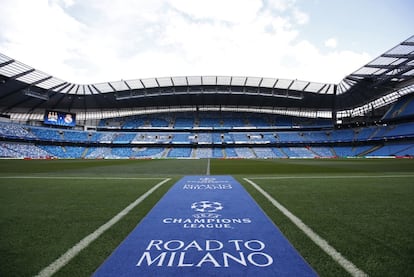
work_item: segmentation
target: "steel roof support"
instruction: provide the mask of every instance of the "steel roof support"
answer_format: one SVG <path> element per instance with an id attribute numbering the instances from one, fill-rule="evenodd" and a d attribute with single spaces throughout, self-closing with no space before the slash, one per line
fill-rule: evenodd
<path id="1" fill-rule="evenodd" d="M 35 69 L 32 69 L 25 71 L 17 74 L 10 77 L 10 79 L 16 79 L 23 76 L 33 72 L 35 71 Z"/>
<path id="2" fill-rule="evenodd" d="M 7 61 L 2 63 L 0 63 L 0 68 L 12 63 L 16 61 L 12 59 L 12 60 Z"/>

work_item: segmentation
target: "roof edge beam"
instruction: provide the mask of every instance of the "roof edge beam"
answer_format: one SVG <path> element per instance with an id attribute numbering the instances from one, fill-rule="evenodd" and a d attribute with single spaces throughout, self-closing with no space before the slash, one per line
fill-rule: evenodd
<path id="1" fill-rule="evenodd" d="M 12 79 L 16 79 L 28 74 L 29 74 L 35 71 L 35 69 L 32 69 L 22 72 L 10 77 Z"/>
<path id="2" fill-rule="evenodd" d="M 0 63 L 0 68 L 12 63 L 16 61 L 12 59 L 12 60 L 7 61 L 2 63 Z"/>

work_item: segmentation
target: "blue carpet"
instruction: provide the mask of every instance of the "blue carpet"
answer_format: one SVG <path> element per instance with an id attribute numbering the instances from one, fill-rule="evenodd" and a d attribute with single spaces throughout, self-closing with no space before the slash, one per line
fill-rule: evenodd
<path id="1" fill-rule="evenodd" d="M 175 184 L 103 264 L 99 267 L 93 276 L 234 276 L 318 276 L 313 270 L 292 246 L 240 184 L 230 176 L 186 176 Z"/>

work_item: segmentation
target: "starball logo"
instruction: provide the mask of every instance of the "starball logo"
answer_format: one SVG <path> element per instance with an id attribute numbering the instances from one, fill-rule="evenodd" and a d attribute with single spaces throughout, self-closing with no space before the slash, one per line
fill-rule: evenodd
<path id="1" fill-rule="evenodd" d="M 191 209 L 199 213 L 193 215 L 194 218 L 218 218 L 222 215 L 216 213 L 217 211 L 221 211 L 223 208 L 222 204 L 220 202 L 202 201 L 198 201 L 200 202 L 195 202 L 191 205 Z"/>
<path id="2" fill-rule="evenodd" d="M 196 211 L 205 213 L 205 212 L 209 213 L 213 213 L 222 210 L 223 208 L 222 204 L 220 202 L 202 201 L 198 201 L 200 202 L 195 202 L 191 205 L 191 209 L 195 210 Z"/>

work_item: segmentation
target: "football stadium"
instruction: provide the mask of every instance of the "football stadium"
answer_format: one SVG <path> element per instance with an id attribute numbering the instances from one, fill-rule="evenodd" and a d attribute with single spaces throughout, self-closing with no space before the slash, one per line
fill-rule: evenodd
<path id="1" fill-rule="evenodd" d="M 414 35 L 346 76 L 338 84 L 273 78 L 236 76 L 171 76 L 87 84 L 70 83 L 0 53 L 0 276 L 254 276 L 412 276 L 414 272 L 414 80 Z"/>

